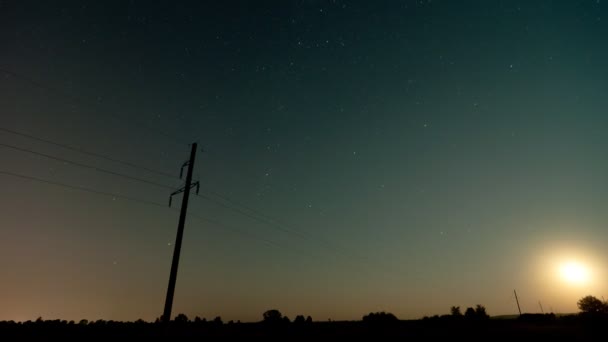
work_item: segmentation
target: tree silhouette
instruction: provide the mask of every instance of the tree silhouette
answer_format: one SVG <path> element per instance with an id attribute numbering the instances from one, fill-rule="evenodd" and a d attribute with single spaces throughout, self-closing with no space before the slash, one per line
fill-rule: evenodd
<path id="1" fill-rule="evenodd" d="M 282 321 L 283 317 L 280 311 L 276 309 L 271 309 L 263 313 L 263 321 L 269 323 L 277 323 Z"/>
<path id="2" fill-rule="evenodd" d="M 189 322 L 189 319 L 185 314 L 181 313 L 177 315 L 174 320 L 177 323 L 185 323 Z"/>
<path id="3" fill-rule="evenodd" d="M 489 317 L 489 316 L 486 311 L 486 308 L 483 306 L 479 304 L 477 304 L 475 310 L 476 317 L 479 319 L 488 319 Z"/>
<path id="4" fill-rule="evenodd" d="M 375 313 L 370 313 L 362 318 L 363 322 L 374 323 L 384 323 L 395 322 L 399 320 L 392 313 L 382 312 L 377 312 Z"/>
<path id="5" fill-rule="evenodd" d="M 577 303 L 578 308 L 584 313 L 591 314 L 608 313 L 608 303 L 603 302 L 594 296 L 589 295 L 580 299 Z"/>
<path id="6" fill-rule="evenodd" d="M 461 311 L 459 306 L 452 306 L 450 310 L 451 315 L 457 317 L 461 317 L 462 315 Z"/>
<path id="7" fill-rule="evenodd" d="M 475 308 L 469 306 L 465 312 L 464 317 L 467 319 L 480 320 L 489 319 L 489 315 L 487 314 L 486 309 L 483 305 L 477 304 Z"/>

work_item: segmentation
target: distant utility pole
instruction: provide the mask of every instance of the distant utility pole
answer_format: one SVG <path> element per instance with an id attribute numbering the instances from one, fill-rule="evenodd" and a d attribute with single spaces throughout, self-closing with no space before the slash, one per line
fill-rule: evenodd
<path id="1" fill-rule="evenodd" d="M 171 206 L 173 196 L 183 192 L 183 195 L 177 233 L 174 249 L 169 281 L 162 320 L 164 322 L 170 322 L 173 301 L 180 255 L 183 234 L 190 191 L 192 188 L 196 187 L 196 193 L 198 194 L 200 187 L 200 182 L 196 182 L 192 183 L 192 177 L 194 166 L 197 147 L 197 143 L 192 143 L 191 150 L 190 159 L 181 166 L 180 177 L 182 179 L 184 167 L 188 166 L 185 185 L 171 194 L 169 200 L 169 206 Z"/>
<path id="2" fill-rule="evenodd" d="M 539 304 L 541 311 L 541 313 L 544 314 L 544 311 L 541 303 L 539 300 Z"/>
<path id="3" fill-rule="evenodd" d="M 519 313 L 520 317 L 521 315 L 521 311 L 520 306 L 517 295 L 516 291 L 514 290 L 515 297 Z"/>

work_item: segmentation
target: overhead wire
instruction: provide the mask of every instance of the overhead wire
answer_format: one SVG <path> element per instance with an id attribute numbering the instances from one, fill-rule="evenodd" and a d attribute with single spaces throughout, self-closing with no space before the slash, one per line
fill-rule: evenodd
<path id="1" fill-rule="evenodd" d="M 299 238 L 307 239 L 307 236 L 299 232 L 296 232 L 275 224 L 274 222 L 268 220 L 246 212 L 236 207 L 228 205 L 203 194 L 199 194 L 198 196 L 211 202 L 221 207 L 234 212 L 243 216 L 264 224 L 272 226 L 277 229 L 285 233 L 297 235 Z"/>
<path id="2" fill-rule="evenodd" d="M 83 187 L 27 175 L 17 173 L 8 171 L 0 170 L 0 174 L 30 181 L 34 181 L 68 189 L 75 190 L 101 196 L 109 197 L 113 199 L 119 198 L 125 200 L 141 204 L 170 209 L 166 205 L 158 202 L 138 198 L 130 196 Z M 274 241 L 256 236 L 241 229 L 237 229 L 221 222 L 201 215 L 196 213 L 191 213 L 191 215 L 199 219 L 215 225 L 242 236 L 259 242 L 263 242 L 274 247 L 284 249 L 308 257 L 312 255 L 293 248 L 293 246 L 288 247 Z"/>
<path id="3" fill-rule="evenodd" d="M 307 240 L 314 240 L 315 238 L 293 229 L 286 228 L 280 221 L 247 206 L 241 204 L 227 197 L 216 192 L 211 192 L 212 195 L 218 197 L 232 205 L 227 205 L 208 196 L 200 196 L 220 206 L 256 221 L 273 227 L 285 233 L 292 234 Z M 134 168 L 158 175 L 174 179 L 178 178 L 174 175 L 130 162 L 114 158 L 104 154 L 88 151 L 84 149 L 42 138 L 26 133 L 4 127 L 0 127 L 1 131 L 35 140 L 76 152 Z M 172 187 L 162 184 L 123 174 L 94 166 L 76 162 L 69 160 L 5 144 L 0 145 L 22 151 L 35 154 L 67 163 L 77 166 L 84 167 L 97 171 L 165 188 L 172 188 Z M 0 67 L 1 72 L 23 80 L 39 88 L 71 98 L 80 102 L 84 101 L 82 99 L 43 84 L 31 78 Z M 151 127 L 144 123 L 139 123 L 127 122 L 130 124 L 145 128 L 173 141 L 179 141 L 179 145 L 188 144 L 172 136 Z M 33 177 L 28 178 L 56 185 L 63 185 L 60 183 L 44 180 Z M 85 188 L 64 185 L 71 188 L 86 191 L 88 190 Z M 17 177 L 27 178 L 27 176 L 22 176 L 2 171 L 3 174 L 10 174 Z M 125 120 L 114 115 L 110 115 L 115 119 L 124 122 Z M 335 254 L 337 251 L 335 246 L 330 246 Z M 111 195 L 109 193 L 97 192 L 101 194 Z M 90 193 L 97 190 L 88 189 Z M 124 198 L 126 196 L 113 196 Z"/>
<path id="4" fill-rule="evenodd" d="M 239 234 L 243 236 L 251 239 L 258 240 L 267 244 L 274 246 L 275 247 L 286 248 L 271 240 L 258 237 L 251 233 L 234 227 L 221 222 L 201 215 L 196 213 L 191 213 L 191 215 L 197 219 L 210 223 L 218 227 L 224 228 L 228 231 Z"/>
<path id="5" fill-rule="evenodd" d="M 26 133 L 12 129 L 5 128 L 0 126 L 0 130 L 11 134 L 21 136 L 33 140 L 41 142 L 75 152 L 112 162 L 133 168 L 142 170 L 147 172 L 166 177 L 175 179 L 179 178 L 175 175 L 173 175 L 166 172 L 160 171 L 147 167 L 143 166 L 130 162 L 124 161 L 107 155 L 89 151 L 81 148 L 54 141 L 48 139 L 42 138 Z"/>
<path id="6" fill-rule="evenodd" d="M 379 260 L 375 260 L 356 254 L 341 249 L 336 246 L 333 246 L 329 243 L 323 243 L 323 241 L 313 236 L 301 234 L 302 233 L 295 232 L 277 224 L 271 224 L 267 221 L 249 214 L 241 210 L 212 199 L 207 196 L 199 194 L 199 195 L 193 197 L 201 197 L 211 201 L 217 205 L 264 224 L 272 228 L 289 234 L 296 235 L 306 241 L 322 245 L 327 250 L 338 256 L 351 260 L 356 259 L 362 264 L 364 264 L 377 270 L 382 269 L 388 274 L 397 278 L 397 274 L 394 269 L 390 269 L 383 265 L 378 264 Z M 297 253 L 305 256 L 310 257 L 312 255 L 303 253 L 300 251 Z M 366 273 L 367 272 L 359 269 L 359 271 Z"/>
<path id="7" fill-rule="evenodd" d="M 172 210 L 164 204 L 157 202 L 124 195 L 110 192 L 100 191 L 95 189 L 79 186 L 72 185 L 65 183 L 7 171 L 0 170 L 1 175 L 9 176 L 22 179 L 29 181 L 33 181 L 73 190 L 75 190 L 105 197 L 117 198 L 141 204 L 165 208 Z M 288 248 L 272 240 L 261 238 L 243 230 L 227 225 L 217 220 L 212 219 L 196 213 L 191 213 L 192 216 L 200 220 L 202 220 L 222 228 L 250 239 L 265 243 L 274 247 L 294 251 L 293 248 Z"/>
<path id="8" fill-rule="evenodd" d="M 77 96 L 44 84 L 30 77 L 5 68 L 0 67 L 0 71 L 6 74 L 22 80 L 34 86 L 44 90 L 78 102 L 86 106 L 92 106 L 84 101 L 85 99 Z M 112 110 L 104 114 L 118 121 L 129 124 L 131 126 L 145 129 L 156 134 L 177 145 L 182 146 L 188 145 L 189 143 L 177 137 L 155 128 L 144 122 L 139 120 L 135 121 L 128 121 L 123 118 L 116 115 Z M 99 104 L 95 104 L 95 107 L 99 107 Z"/>
<path id="9" fill-rule="evenodd" d="M 119 198 L 130 201 L 134 202 L 162 207 L 166 207 L 167 205 L 156 202 L 137 198 L 120 194 L 102 191 L 90 188 L 72 185 L 64 183 L 46 179 L 21 174 L 8 171 L 0 170 L 0 174 L 6 175 L 31 181 L 35 181 L 52 185 L 81 191 L 94 194 L 115 198 Z"/>
<path id="10" fill-rule="evenodd" d="M 220 228 L 224 229 L 224 230 L 241 236 L 249 239 L 264 243 L 270 246 L 280 249 L 286 250 L 292 253 L 309 258 L 313 258 L 314 255 L 295 248 L 291 244 L 290 246 L 286 246 L 282 244 L 275 241 L 257 236 L 245 230 L 241 229 L 235 227 L 213 219 L 194 213 L 190 214 L 196 219 L 207 222 Z"/>
<path id="11" fill-rule="evenodd" d="M 168 189 L 173 189 L 174 187 L 167 185 L 128 175 L 118 172 L 95 166 L 74 161 L 69 159 L 58 157 L 48 154 L 31 150 L 8 144 L 0 143 L 0 146 L 22 152 L 44 157 L 50 159 L 58 161 L 76 166 L 83 168 L 90 169 L 94 171 L 107 174 L 142 183 Z"/>
<path id="12" fill-rule="evenodd" d="M 233 208 L 208 196 L 199 196 L 224 208 L 231 210 L 240 214 L 251 218 L 259 222 L 271 225 L 284 232 L 296 235 L 307 240 L 315 239 L 326 247 L 332 249 L 337 253 L 342 254 L 353 254 L 350 252 L 345 251 L 330 241 L 302 232 L 283 220 L 275 218 L 251 207 L 205 187 L 203 187 L 203 192 L 217 197 L 233 206 Z M 358 255 L 353 255 L 355 258 L 368 260 L 365 257 Z M 245 212 L 245 210 L 250 212 L 251 214 Z M 258 216 L 255 218 L 252 216 Z"/>
<path id="13" fill-rule="evenodd" d="M 200 197 L 218 206 L 236 213 L 242 216 L 246 217 L 263 224 L 270 228 L 287 234 L 294 235 L 301 239 L 309 242 L 318 243 L 334 254 L 344 257 L 348 257 L 362 260 L 363 261 L 369 261 L 367 258 L 345 251 L 331 243 L 309 234 L 305 234 L 296 230 L 288 228 L 284 225 L 277 222 L 265 215 L 262 217 L 247 212 L 234 206 L 228 205 L 212 198 L 204 194 L 200 194 L 195 197 Z"/>
<path id="14" fill-rule="evenodd" d="M 171 186 L 120 173 L 110 170 L 60 157 L 4 143 L 0 143 L 0 146 L 18 151 L 40 156 L 76 166 L 89 169 L 100 172 L 147 184 L 169 189 L 174 189 Z M 122 164 L 153 172 L 159 174 L 165 174 L 144 167 L 99 154 L 90 152 L 77 148 L 45 139 L 21 132 L 0 127 L 0 130 L 64 148 L 72 150 Z M 278 229 L 286 233 L 297 235 L 302 238 L 308 238 L 303 234 L 278 226 L 274 222 L 269 216 L 257 212 L 258 216 L 252 215 L 238 208 L 228 206 L 211 198 L 206 196 L 201 196 L 217 204 L 262 223 L 273 225 Z M 41 179 L 33 177 L 27 177 L 30 179 L 57 185 L 63 185 L 70 188 L 102 194 L 106 193 L 80 187 L 76 187 L 61 183 Z M 237 204 L 237 202 L 216 192 L 212 192 L 213 195 L 233 204 Z M 221 225 L 220 221 L 215 221 L 214 224 Z M 125 197 L 117 195 L 113 197 Z M 25 179 L 27 176 L 20 175 Z M 169 175 L 172 178 L 178 178 L 173 176 Z M 246 208 L 251 211 L 254 209 Z M 14 176 L 18 175 L 10 173 Z M 221 226 L 227 227 L 225 224 Z"/>
<path id="15" fill-rule="evenodd" d="M 299 229 L 295 229 L 293 224 L 290 224 L 283 220 L 275 218 L 240 202 L 212 190 L 206 187 L 203 187 L 207 193 L 235 206 L 241 209 L 230 209 L 237 212 L 240 214 L 247 216 L 252 214 L 246 214 L 241 211 L 247 211 L 258 217 L 256 220 L 261 221 L 267 221 L 266 223 L 279 227 L 286 232 L 291 232 L 303 238 L 309 238 L 308 234 L 300 232 Z M 326 240 L 323 243 L 333 248 L 338 248 L 335 244 Z M 250 173 L 242 173 L 253 179 L 259 178 Z M 214 200 L 208 197 L 203 197 L 206 199 L 213 202 Z M 219 203 L 215 203 L 223 207 L 226 205 Z M 218 154 L 211 153 L 216 156 Z"/>
<path id="16" fill-rule="evenodd" d="M 73 151 L 109 161 L 117 163 L 167 177 L 176 178 L 175 176 L 161 171 L 156 170 L 129 162 L 123 161 L 109 156 L 94 152 L 87 151 L 80 148 L 38 137 L 11 129 L 0 127 L 0 130 L 5 132 L 35 140 Z M 108 170 L 67 160 L 63 158 L 59 158 L 33 151 L 27 151 L 14 146 L 3 146 L 23 151 L 36 154 L 75 165 L 118 176 L 166 188 L 172 188 L 165 185 L 121 174 Z M 307 236 L 294 230 L 288 229 L 276 223 L 273 219 L 266 215 L 258 212 L 252 215 L 240 209 L 232 207 L 232 210 L 263 223 L 272 225 L 284 232 L 297 235 L 302 238 L 307 238 Z M 29 77 L 1 67 L 0 71 L 12 76 L 23 80 L 37 87 L 75 99 L 80 100 L 79 98 L 43 84 Z M 230 203 L 237 203 L 224 196 L 215 193 L 214 195 L 221 198 Z M 253 212 L 251 209 L 244 207 L 248 210 Z M 219 206 L 224 204 L 217 203 Z M 212 200 L 208 196 L 208 200 Z"/>
<path id="17" fill-rule="evenodd" d="M 217 197 L 230 204 L 230 205 L 217 200 L 210 196 L 202 195 L 198 195 L 200 197 L 228 210 L 229 210 L 280 231 L 284 233 L 291 234 L 308 241 L 314 241 L 322 244 L 329 248 L 333 253 L 345 255 L 336 246 L 330 243 L 319 239 L 294 229 L 288 228 L 279 220 L 212 190 L 207 190 L 210 195 Z M 32 154 L 80 167 L 120 177 L 134 181 L 168 189 L 173 189 L 174 187 L 164 184 L 128 175 L 110 170 L 60 157 L 8 144 L 0 143 L 0 146 L 23 152 Z M 76 148 L 45 139 L 40 138 L 27 134 L 0 127 L 0 130 L 19 135 L 22 135 L 29 138 L 76 151 L 87 154 L 91 154 L 90 152 L 81 150 Z M 144 167 L 136 166 L 127 162 L 119 161 L 114 158 L 103 156 L 106 160 L 117 161 L 121 164 L 132 166 L 149 171 L 151 170 Z M 171 178 L 177 179 L 177 177 L 171 176 Z M 155 171 L 154 173 L 160 173 Z"/>

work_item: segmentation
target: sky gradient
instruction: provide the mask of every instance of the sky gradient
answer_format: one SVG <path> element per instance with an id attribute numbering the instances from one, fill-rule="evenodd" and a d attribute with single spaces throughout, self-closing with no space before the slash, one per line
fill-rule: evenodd
<path id="1" fill-rule="evenodd" d="M 168 208 L 168 194 L 180 185 L 179 168 L 189 155 L 189 143 L 197 141 L 204 150 L 198 156 L 194 176 L 202 185 L 200 196 L 191 198 L 172 313 L 228 320 L 259 321 L 264 311 L 275 308 L 291 318 L 303 313 L 317 320 L 351 320 L 373 311 L 388 311 L 403 319 L 448 313 L 451 306 L 485 305 L 490 315 L 517 313 L 513 292 L 516 288 L 524 312 L 555 311 L 576 312 L 576 301 L 584 295 L 607 296 L 608 190 L 607 128 L 608 50 L 608 5 L 602 1 L 340 1 L 302 0 L 294 1 L 127 1 L 0 1 L 0 214 L 0 320 L 73 319 L 153 320 L 162 314 L 178 217 L 179 198 Z M 556 268 L 571 259 L 588 266 L 592 277 L 586 284 L 567 284 L 560 278 Z M 168 177 L 8 132 L 18 132 L 174 175 Z M 18 150 L 8 145 L 159 183 L 143 183 Z M 135 198 L 146 203 L 20 178 L 14 174 Z"/>

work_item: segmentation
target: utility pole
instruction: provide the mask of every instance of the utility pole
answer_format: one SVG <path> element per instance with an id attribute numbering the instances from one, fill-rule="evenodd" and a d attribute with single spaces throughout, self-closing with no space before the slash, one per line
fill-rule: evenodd
<path id="1" fill-rule="evenodd" d="M 544 314 L 543 306 L 542 305 L 540 301 L 539 302 L 540 309 L 542 314 Z"/>
<path id="2" fill-rule="evenodd" d="M 181 248 L 183 234 L 187 211 L 190 190 L 195 187 L 197 188 L 196 193 L 198 194 L 200 187 L 200 182 L 196 182 L 192 183 L 192 177 L 194 166 L 197 147 L 197 143 L 193 143 L 191 146 L 191 152 L 189 160 L 182 165 L 180 173 L 180 178 L 182 178 L 184 167 L 188 166 L 185 185 L 171 194 L 169 200 L 169 206 L 171 206 L 173 196 L 183 192 L 183 195 L 179 220 L 170 274 L 169 284 L 168 285 L 162 321 L 166 323 L 170 322 L 171 318 L 171 314 L 175 288 Z"/>
<path id="3" fill-rule="evenodd" d="M 514 290 L 515 297 L 518 308 L 519 314 L 521 317 L 521 311 L 520 306 L 517 295 L 516 291 Z"/>

